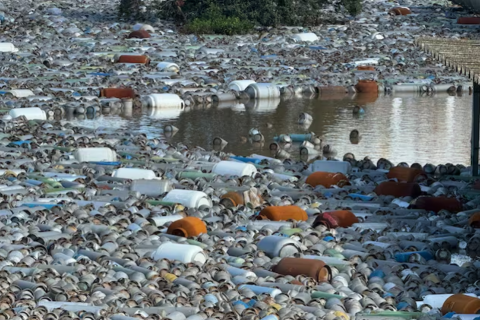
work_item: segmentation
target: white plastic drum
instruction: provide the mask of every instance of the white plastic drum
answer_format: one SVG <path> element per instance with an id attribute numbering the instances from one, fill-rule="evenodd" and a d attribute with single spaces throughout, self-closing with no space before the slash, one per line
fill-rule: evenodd
<path id="1" fill-rule="evenodd" d="M 120 168 L 112 172 L 112 177 L 128 179 L 135 180 L 144 179 L 148 180 L 157 179 L 157 178 L 153 170 L 134 168 Z"/>
<path id="2" fill-rule="evenodd" d="M 253 99 L 275 99 L 280 97 L 280 91 L 278 87 L 274 84 L 270 83 L 253 83 L 255 84 L 250 84 L 245 90 L 246 93 Z"/>
<path id="3" fill-rule="evenodd" d="M 185 105 L 184 102 L 178 95 L 174 94 L 152 94 L 145 96 L 144 99 L 148 105 L 149 106 L 153 108 L 175 108 L 184 109 Z"/>
<path id="4" fill-rule="evenodd" d="M 295 42 L 311 42 L 316 41 L 319 39 L 317 35 L 315 33 L 311 33 L 311 32 L 309 33 L 301 33 L 295 34 L 292 36 Z"/>
<path id="5" fill-rule="evenodd" d="M 28 108 L 18 108 L 9 110 L 9 114 L 12 118 L 16 118 L 20 116 L 25 116 L 27 120 L 45 120 L 47 119 L 45 111 L 37 107 L 32 107 Z"/>
<path id="6" fill-rule="evenodd" d="M 169 62 L 161 62 L 157 64 L 157 68 L 159 71 L 170 72 L 178 72 L 180 71 L 180 67 L 177 64 Z"/>
<path id="7" fill-rule="evenodd" d="M 74 151 L 74 158 L 81 162 L 113 162 L 117 160 L 117 153 L 109 148 L 102 147 L 97 148 L 80 148 Z"/>
<path id="8" fill-rule="evenodd" d="M 231 90 L 239 91 L 243 91 L 250 85 L 256 83 L 255 81 L 251 80 L 238 80 L 231 82 L 228 86 L 228 88 Z"/>
<path id="9" fill-rule="evenodd" d="M 25 89 L 15 89 L 9 91 L 12 95 L 18 98 L 22 98 L 27 97 L 34 96 L 34 94 L 31 90 Z M 50 98 L 49 100 L 51 100 L 52 99 L 49 97 L 41 97 L 44 98 Z M 41 99 L 39 98 L 38 98 L 39 100 Z"/>
<path id="10" fill-rule="evenodd" d="M 187 263 L 198 262 L 202 264 L 206 262 L 206 256 L 202 249 L 198 246 L 194 245 L 181 244 L 170 242 L 165 242 L 160 245 L 152 254 L 152 259 L 156 261 L 163 259 L 167 259 L 172 261 L 176 260 L 183 263 Z"/>
<path id="11" fill-rule="evenodd" d="M 133 180 L 130 186 L 130 190 L 134 192 L 138 192 L 143 195 L 150 196 L 159 196 L 163 194 L 172 190 L 173 188 L 172 184 L 170 180 L 140 180 Z"/>
<path id="12" fill-rule="evenodd" d="M 240 162 L 230 161 L 221 161 L 213 166 L 212 172 L 219 175 L 228 176 L 239 176 L 237 177 L 249 176 L 251 177 L 257 173 L 257 169 L 253 164 Z"/>
<path id="13" fill-rule="evenodd" d="M 0 52 L 16 52 L 19 50 L 11 43 L 0 43 Z"/>
<path id="14" fill-rule="evenodd" d="M 191 190 L 186 190 L 176 189 L 169 192 L 162 200 L 162 201 L 166 202 L 177 203 L 189 208 L 212 207 L 212 203 L 209 197 L 204 192 Z"/>

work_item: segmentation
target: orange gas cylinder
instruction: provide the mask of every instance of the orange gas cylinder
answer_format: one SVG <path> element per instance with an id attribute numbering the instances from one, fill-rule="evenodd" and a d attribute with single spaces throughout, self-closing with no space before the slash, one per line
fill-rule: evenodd
<path id="1" fill-rule="evenodd" d="M 375 71 L 375 68 L 372 66 L 359 66 L 358 65 L 357 70 L 362 71 Z"/>
<path id="2" fill-rule="evenodd" d="M 454 294 L 447 299 L 443 304 L 441 311 L 444 315 L 451 312 L 454 312 L 458 314 L 480 314 L 480 299 L 473 297 L 461 294 Z"/>
<path id="3" fill-rule="evenodd" d="M 183 237 L 192 237 L 207 233 L 207 229 L 205 223 L 200 219 L 196 217 L 186 217 L 179 220 L 174 221 L 168 228 L 167 233 L 170 234 Z"/>
<path id="4" fill-rule="evenodd" d="M 457 24 L 480 24 L 480 17 L 459 17 L 457 20 Z"/>
<path id="5" fill-rule="evenodd" d="M 147 56 L 143 55 L 122 55 L 118 58 L 117 63 L 125 63 L 144 64 L 149 64 L 150 60 Z"/>
<path id="6" fill-rule="evenodd" d="M 476 212 L 478 213 L 474 213 L 469 219 L 469 225 L 474 228 L 480 228 L 480 212 Z"/>
<path id="7" fill-rule="evenodd" d="M 306 183 L 314 187 L 321 185 L 327 188 L 331 187 L 332 185 L 336 185 L 342 187 L 349 183 L 348 178 L 344 174 L 340 173 L 336 173 L 324 172 L 318 171 L 310 174 L 306 180 Z"/>
<path id="8" fill-rule="evenodd" d="M 422 171 L 418 169 L 413 168 L 399 167 L 394 167 L 389 170 L 387 177 L 390 179 L 394 179 L 395 177 L 398 181 L 403 182 L 415 182 L 415 181 L 418 176 L 422 174 Z"/>
<path id="9" fill-rule="evenodd" d="M 279 263 L 272 268 L 272 271 L 279 274 L 295 276 L 300 275 L 304 275 L 312 278 L 320 282 L 329 282 L 332 277 L 332 273 L 330 267 L 326 265 L 323 261 L 314 259 L 292 258 L 285 257 L 281 259 Z"/>
<path id="10" fill-rule="evenodd" d="M 454 198 L 440 197 L 418 197 L 415 202 L 414 207 L 418 209 L 423 209 L 429 211 L 438 212 L 442 210 L 446 210 L 452 213 L 456 213 L 462 211 L 463 208 L 461 203 L 458 199 Z"/>
<path id="11" fill-rule="evenodd" d="M 360 93 L 378 93 L 378 85 L 376 81 L 372 80 L 359 80 L 355 87 L 356 91 Z"/>
<path id="12" fill-rule="evenodd" d="M 396 197 L 409 197 L 416 198 L 421 195 L 421 190 L 420 186 L 416 183 L 407 183 L 391 181 L 385 181 L 378 185 L 374 190 L 377 195 L 388 195 Z"/>
<path id="13" fill-rule="evenodd" d="M 128 38 L 140 38 L 138 39 L 150 38 L 150 34 L 145 30 L 137 30 L 139 31 L 134 31 L 130 33 L 127 37 Z"/>
<path id="14" fill-rule="evenodd" d="M 221 196 L 221 200 L 220 203 L 226 207 L 230 208 L 231 207 L 236 207 L 244 204 L 244 199 L 243 195 L 237 192 L 228 192 Z"/>
<path id="15" fill-rule="evenodd" d="M 133 89 L 129 88 L 105 88 L 100 91 L 100 97 L 111 98 L 135 98 L 135 92 Z"/>
<path id="16" fill-rule="evenodd" d="M 288 220 L 305 221 L 308 219 L 308 215 L 304 210 L 297 206 L 291 205 L 293 206 L 273 206 L 265 207 L 259 214 L 258 218 L 261 219 L 275 221 L 284 221 Z"/>
<path id="17" fill-rule="evenodd" d="M 389 9 L 389 14 L 394 15 L 407 15 L 412 13 L 410 9 L 406 7 L 395 7 L 390 10 Z"/>

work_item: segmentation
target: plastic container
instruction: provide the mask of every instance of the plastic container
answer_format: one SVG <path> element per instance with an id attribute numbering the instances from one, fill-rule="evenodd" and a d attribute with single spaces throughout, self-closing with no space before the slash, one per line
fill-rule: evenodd
<path id="1" fill-rule="evenodd" d="M 12 118 L 16 118 L 20 116 L 25 116 L 27 120 L 46 120 L 47 118 L 45 111 L 37 107 L 32 107 L 28 108 L 17 108 L 9 110 L 9 114 Z"/>
<path id="2" fill-rule="evenodd" d="M 274 84 L 270 83 L 253 83 L 248 86 L 245 90 L 245 91 L 249 96 L 250 98 L 255 99 L 275 99 L 280 97 L 280 91 L 278 87 Z"/>
<path id="3" fill-rule="evenodd" d="M 178 203 L 186 207 L 191 208 L 197 208 L 208 207 L 208 208 L 212 207 L 212 203 L 209 197 L 205 193 L 200 191 L 186 190 L 175 189 L 169 192 L 163 199 L 164 202 Z"/>
<path id="4" fill-rule="evenodd" d="M 394 15 L 407 15 L 412 13 L 410 9 L 406 7 L 395 7 L 389 10 L 389 14 Z"/>
<path id="5" fill-rule="evenodd" d="M 168 72 L 178 72 L 180 71 L 180 67 L 177 64 L 169 62 L 159 62 L 156 67 L 159 71 Z"/>
<path id="6" fill-rule="evenodd" d="M 360 93 L 378 93 L 378 85 L 376 81 L 370 80 L 359 80 L 357 84 L 355 86 L 356 91 Z"/>
<path id="7" fill-rule="evenodd" d="M 79 148 L 73 153 L 76 160 L 80 162 L 113 162 L 117 160 L 117 155 L 115 151 L 108 148 L 102 147 L 97 148 Z"/>
<path id="8" fill-rule="evenodd" d="M 313 223 L 311 227 L 315 227 L 319 225 L 324 225 L 330 228 L 342 227 L 346 228 L 351 226 L 355 223 L 360 223 L 359 219 L 355 215 L 354 213 L 348 210 L 338 210 L 334 211 L 326 212 L 319 214 Z"/>
<path id="9" fill-rule="evenodd" d="M 480 299 L 462 294 L 455 294 L 446 299 L 441 309 L 442 314 L 446 315 L 445 314 L 450 312 L 454 312 L 460 314 L 480 314 Z"/>
<path id="10" fill-rule="evenodd" d="M 476 25 L 480 24 L 480 17 L 459 17 L 457 20 L 457 24 L 472 24 Z"/>
<path id="11" fill-rule="evenodd" d="M 185 105 L 184 101 L 177 95 L 175 94 L 151 94 L 144 97 L 145 102 L 146 101 L 147 105 L 153 108 L 171 108 L 184 109 Z"/>
<path id="12" fill-rule="evenodd" d="M 25 89 L 13 89 L 15 90 L 10 90 L 9 93 L 18 98 L 30 97 L 35 95 L 31 90 Z"/>
<path id="13" fill-rule="evenodd" d="M 128 179 L 135 180 L 145 179 L 147 180 L 158 179 L 155 174 L 156 173 L 152 170 L 135 168 L 120 168 L 112 172 L 112 177 Z"/>
<path id="14" fill-rule="evenodd" d="M 351 165 L 349 162 L 343 161 L 332 161 L 322 160 L 318 160 L 313 162 L 310 166 L 310 170 L 314 172 L 319 172 L 317 171 L 324 172 L 336 173 L 349 174 L 351 171 Z"/>
<path id="15" fill-rule="evenodd" d="M 329 188 L 334 185 L 341 187 L 345 186 L 345 185 L 349 184 L 348 178 L 344 174 L 340 173 L 322 172 L 315 172 L 310 174 L 306 180 L 306 183 L 314 187 L 321 185 L 325 187 L 325 188 Z"/>
<path id="16" fill-rule="evenodd" d="M 421 190 L 420 186 L 416 183 L 407 183 L 391 181 L 385 181 L 380 184 L 375 188 L 374 192 L 378 195 L 388 195 L 393 196 L 397 198 L 402 197 L 409 197 L 416 198 L 421 195 Z"/>
<path id="17" fill-rule="evenodd" d="M 257 245 L 257 249 L 263 251 L 267 256 L 271 258 L 278 257 L 288 257 L 298 253 L 301 251 L 301 244 L 298 242 L 292 239 L 280 236 L 271 235 L 263 238 L 259 241 Z"/>
<path id="18" fill-rule="evenodd" d="M 312 278 L 320 282 L 329 282 L 332 278 L 332 271 L 330 267 L 326 265 L 323 261 L 319 260 L 298 258 L 292 258 L 286 257 L 281 259 L 279 263 L 272 268 L 272 271 L 282 275 L 290 275 L 295 277 L 299 275 L 304 275 Z"/>
<path id="19" fill-rule="evenodd" d="M 311 42 L 319 40 L 318 36 L 314 33 L 309 32 L 307 33 L 303 33 L 293 34 L 292 37 L 294 41 L 299 42 Z"/>
<path id="20" fill-rule="evenodd" d="M 396 179 L 400 182 L 406 182 L 411 183 L 416 181 L 417 177 L 421 175 L 422 174 L 422 170 L 413 168 L 399 167 L 394 167 L 389 170 L 389 171 L 387 175 L 388 179 Z"/>
<path id="21" fill-rule="evenodd" d="M 237 81 L 233 81 L 228 85 L 228 89 L 238 91 L 243 91 L 250 85 L 256 83 L 255 81 L 251 80 L 235 80 Z"/>
<path id="22" fill-rule="evenodd" d="M 143 64 L 149 64 L 150 60 L 148 56 L 144 55 L 122 55 L 118 58 L 117 63 L 124 63 Z"/>
<path id="23" fill-rule="evenodd" d="M 253 177 L 257 172 L 257 169 L 253 164 L 240 162 L 230 161 L 220 161 L 214 165 L 212 169 L 212 173 L 225 176 L 236 176 L 240 177 L 247 176 Z"/>
<path id="24" fill-rule="evenodd" d="M 201 234 L 207 234 L 207 229 L 205 223 L 200 219 L 196 217 L 186 217 L 179 220 L 174 221 L 168 228 L 167 233 L 170 234 L 182 237 L 193 237 L 197 236 Z"/>
<path id="25" fill-rule="evenodd" d="M 192 263 L 196 262 L 202 264 L 206 262 L 207 257 L 203 251 L 199 246 L 193 245 L 183 244 L 179 244 L 171 242 L 165 242 L 160 245 L 152 254 L 152 259 L 156 261 L 163 259 L 167 259 L 171 261 L 179 261 L 183 263 Z"/>
<path id="26" fill-rule="evenodd" d="M 19 50 L 11 43 L 0 43 L 0 52 L 16 52 Z"/>
<path id="27" fill-rule="evenodd" d="M 307 213 L 301 208 L 297 206 L 292 205 L 290 206 L 270 206 L 266 207 L 259 213 L 258 218 L 262 220 L 281 221 L 291 220 L 300 221 L 307 221 L 308 217 Z"/>
<path id="28" fill-rule="evenodd" d="M 420 197 L 415 200 L 414 207 L 418 209 L 421 209 L 438 213 L 441 210 L 446 210 L 452 213 L 456 213 L 462 211 L 463 209 L 462 203 L 458 199 L 454 198 L 440 197 Z"/>
<path id="29" fill-rule="evenodd" d="M 136 94 L 134 89 L 130 88 L 105 88 L 100 91 L 100 97 L 111 98 L 120 98 L 118 99 L 127 98 L 131 98 L 131 99 L 135 98 Z"/>
<path id="30" fill-rule="evenodd" d="M 151 37 L 149 32 L 145 30 L 135 30 L 137 31 L 133 31 L 126 37 L 130 39 L 133 38 L 144 39 L 149 38 Z"/>

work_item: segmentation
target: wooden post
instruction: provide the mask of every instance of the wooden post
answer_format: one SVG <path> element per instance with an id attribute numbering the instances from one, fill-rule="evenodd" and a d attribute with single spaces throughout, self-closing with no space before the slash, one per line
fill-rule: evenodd
<path id="1" fill-rule="evenodd" d="M 480 85 L 474 82 L 473 89 L 473 99 L 472 122 L 472 133 L 471 144 L 472 142 L 471 151 L 471 158 L 472 176 L 478 176 L 479 162 L 480 130 Z"/>

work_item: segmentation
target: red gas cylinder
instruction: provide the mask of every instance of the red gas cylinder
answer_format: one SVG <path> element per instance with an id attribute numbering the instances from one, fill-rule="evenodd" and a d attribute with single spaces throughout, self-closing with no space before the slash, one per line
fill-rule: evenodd
<path id="1" fill-rule="evenodd" d="M 408 197 L 416 198 L 421 195 L 421 190 L 420 186 L 416 183 L 407 183 L 391 181 L 385 181 L 377 186 L 375 190 L 374 190 L 377 195 L 388 195 L 396 197 L 405 197 L 410 196 Z"/>

